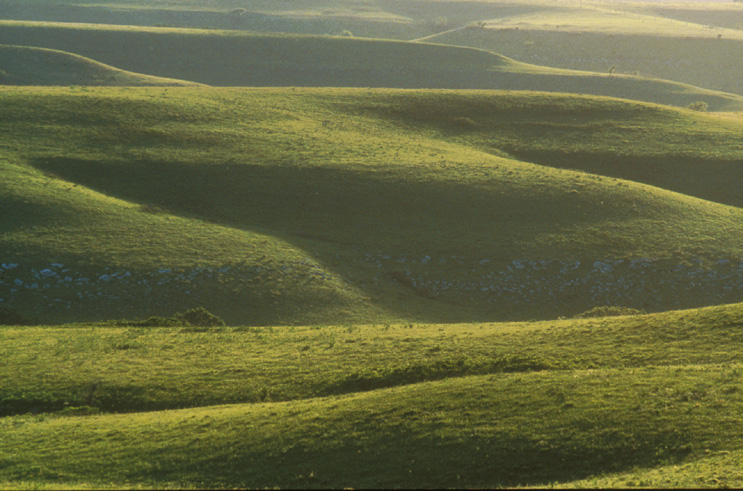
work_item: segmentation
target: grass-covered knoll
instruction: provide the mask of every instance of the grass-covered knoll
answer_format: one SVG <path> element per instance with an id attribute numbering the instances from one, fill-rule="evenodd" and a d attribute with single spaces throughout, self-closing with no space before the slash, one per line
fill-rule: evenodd
<path id="1" fill-rule="evenodd" d="M 343 34 L 361 37 L 396 39 L 415 39 L 484 19 L 492 18 L 495 13 L 524 13 L 545 8 L 534 2 L 514 2 L 506 5 L 483 1 L 380 0 L 373 2 L 362 0 L 297 0 L 227 1 L 216 0 L 198 1 L 187 0 L 167 1 L 152 0 L 145 2 L 134 0 L 107 2 L 60 0 L 53 5 L 43 1 L 1 0 L 0 7 L 4 19 L 67 22 L 82 22 L 127 25 L 232 29 L 268 32 L 286 32 L 308 34 Z"/>
<path id="2" fill-rule="evenodd" d="M 584 70 L 602 73 L 633 74 L 681 82 L 711 89 L 741 94 L 743 89 L 737 68 L 742 62 L 743 31 L 736 28 L 710 26 L 702 14 L 698 19 L 678 20 L 637 7 L 639 13 L 622 9 L 633 7 L 622 2 L 611 6 L 580 9 L 573 7 L 522 15 L 500 15 L 466 27 L 447 31 L 424 38 L 428 42 L 474 47 L 496 52 L 523 62 L 575 70 Z M 739 20 L 743 15 L 743 7 L 730 3 L 731 8 L 737 10 Z M 663 10 L 663 4 L 648 7 Z"/>
<path id="3" fill-rule="evenodd" d="M 741 305 L 641 316 L 520 324 L 263 328 L 189 332 L 178 329 L 64 328 L 5 328 L 0 331 L 9 368 L 2 372 L 4 395 L 14 391 L 31 401 L 37 392 L 57 393 L 69 404 L 58 412 L 1 417 L 0 483 L 9 488 L 45 486 L 176 487 L 467 487 L 599 483 L 623 486 L 673 482 L 705 484 L 736 462 L 741 442 Z M 199 406 L 173 411 L 94 415 L 97 409 L 129 411 L 154 407 Z M 467 371 L 477 360 L 501 360 L 501 365 L 489 371 Z M 723 483 L 734 486 L 742 483 L 736 472 L 727 472 Z M 340 381 L 347 384 L 344 391 L 327 392 Z M 242 399 L 251 404 L 212 406 Z M 697 473 L 705 473 L 708 481 L 699 482 Z"/>
<path id="4" fill-rule="evenodd" d="M 352 326 L 167 328 L 115 327 L 108 326 L 10 327 L 0 328 L 0 353 L 9 363 L 0 373 L 0 414 L 4 416 L 32 412 L 59 412 L 71 407 L 86 407 L 105 412 L 125 413 L 232 403 L 252 403 L 309 399 L 472 375 L 600 369 L 632 369 L 641 367 L 741 363 L 743 307 L 736 305 L 647 315 L 561 320 L 524 324 L 405 324 Z"/>
<path id="5" fill-rule="evenodd" d="M 743 40 L 743 31 L 709 26 L 666 18 L 660 15 L 647 15 L 610 8 L 600 8 L 591 6 L 584 9 L 572 7 L 546 10 L 520 15 L 513 15 L 496 18 L 485 22 L 484 28 L 512 29 L 561 31 L 571 33 L 582 33 L 599 32 L 609 35 L 642 35 L 716 39 L 720 36 L 725 38 Z"/>
<path id="6" fill-rule="evenodd" d="M 631 182 L 515 161 L 504 150 L 488 144 L 489 132 L 472 132 L 467 128 L 491 124 L 482 111 L 497 117 L 555 121 L 554 146 L 562 122 L 576 115 L 596 121 L 596 125 L 568 126 L 612 156 L 621 151 L 601 128 L 637 127 L 627 135 L 643 135 L 648 160 L 659 147 L 693 155 L 738 155 L 738 120 L 600 98 L 490 92 L 479 93 L 305 89 L 16 89 L 3 91 L 4 114 L 0 118 L 10 179 L 3 181 L 5 198 L 18 220 L 4 221 L 3 262 L 22 265 L 4 273 L 6 298 L 18 303 L 20 314 L 56 315 L 60 310 L 85 319 L 122 316 L 105 311 L 118 288 L 128 293 L 117 300 L 142 318 L 152 314 L 128 297 L 149 291 L 172 296 L 172 310 L 183 310 L 176 300 L 192 292 L 188 282 L 226 283 L 196 303 L 231 321 L 249 324 L 307 322 L 304 305 L 328 312 L 311 322 L 363 319 L 374 322 L 381 309 L 401 318 L 443 321 L 544 318 L 575 314 L 600 305 L 616 305 L 653 311 L 736 301 L 740 277 L 740 210 Z M 77 211 L 78 194 L 120 198 L 120 221 L 90 220 Z M 525 125 L 526 131 L 509 133 L 510 151 L 533 140 L 540 127 Z M 249 248 L 228 246 L 221 234 L 237 239 L 255 233 Z M 281 294 L 281 284 L 300 295 L 307 284 L 313 293 L 301 302 Z M 296 259 L 277 259 L 285 245 L 299 255 Z M 236 267 L 217 274 L 202 269 L 229 263 Z M 90 272 L 71 275 L 62 271 L 69 263 Z M 155 224 L 183 224 L 183 230 L 157 230 Z M 199 260 L 209 249 L 215 252 L 204 265 Z M 209 245 L 192 245 L 194 234 Z M 32 304 L 39 312 L 25 311 Z"/>
<path id="7" fill-rule="evenodd" d="M 621 8 L 629 12 L 645 13 L 652 15 L 674 19 L 690 23 L 699 24 L 710 27 L 720 27 L 732 29 L 743 29 L 743 7 L 737 2 L 718 1 L 714 2 L 691 1 L 689 2 L 622 2 Z"/>
<path id="8" fill-rule="evenodd" d="M 461 47 L 397 41 L 360 39 L 341 37 L 284 35 L 190 29 L 175 29 L 30 22 L 0 21 L 0 42 L 64 50 L 130 71 L 220 86 L 306 86 L 537 90 L 605 95 L 685 107 L 695 101 L 704 100 L 712 111 L 743 111 L 743 98 L 671 82 L 627 76 L 549 69 L 517 62 L 491 52 Z"/>
<path id="9" fill-rule="evenodd" d="M 445 101 L 436 94 L 410 94 L 393 99 L 388 96 L 377 101 L 372 98 L 357 103 L 355 107 L 384 120 L 397 122 L 402 128 L 422 130 L 430 136 L 475 147 L 496 154 L 513 156 L 521 160 L 548 166 L 577 170 L 640 182 L 685 194 L 738 207 L 743 206 L 740 185 L 743 180 L 743 143 L 743 119 L 738 115 L 706 114 L 686 109 L 673 109 L 615 101 L 558 96 L 515 95 L 508 98 L 486 98 L 479 94 L 449 94 Z"/>
<path id="10" fill-rule="evenodd" d="M 0 185 L 0 202 L 4 211 L 1 230 L 2 269 L 0 273 L 0 295 L 4 305 L 33 319 L 64 320 L 89 320 L 122 316 L 163 315 L 205 304 L 232 322 L 269 323 L 281 318 L 287 323 L 305 317 L 312 323 L 337 316 L 356 318 L 367 309 L 355 289 L 330 272 L 305 252 L 270 235 L 214 225 L 197 219 L 174 216 L 158 209 L 116 199 L 4 158 L 0 160 L 3 179 Z M 385 314 L 372 311 L 361 317 Z"/>
<path id="11" fill-rule="evenodd" d="M 0 45 L 0 84 L 5 85 L 66 86 L 72 85 L 93 86 L 180 86 L 197 85 L 192 82 L 181 81 L 123 71 L 74 54 L 56 50 L 40 48 Z"/>
<path id="12" fill-rule="evenodd" d="M 730 450 L 710 451 L 698 459 L 685 461 L 653 467 L 640 468 L 633 470 L 561 483 L 554 486 L 556 488 L 591 488 L 672 488 L 676 489 L 687 488 L 740 488 L 743 484 L 743 475 L 740 471 L 743 467 L 743 456 L 739 449 Z"/>
<path id="13" fill-rule="evenodd" d="M 606 370 L 485 376 L 429 383 L 344 397 L 291 402 L 217 407 L 143 414 L 50 418 L 29 416 L 2 418 L 3 439 L 0 446 L 5 463 L 1 476 L 15 489 L 20 482 L 155 487 L 318 487 L 405 488 L 513 486 L 519 484 L 544 485 L 612 472 L 692 461 L 707 450 L 714 452 L 738 448 L 742 442 L 738 422 L 741 413 L 740 370 L 737 366 L 712 366 L 701 368 L 648 368 L 629 371 Z"/>

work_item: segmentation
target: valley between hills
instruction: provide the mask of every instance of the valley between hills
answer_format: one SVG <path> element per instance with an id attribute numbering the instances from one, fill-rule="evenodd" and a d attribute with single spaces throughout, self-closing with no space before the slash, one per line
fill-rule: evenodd
<path id="1" fill-rule="evenodd" d="M 543 0 L 133 1 L 0 1 L 0 358 L 0 489 L 665 487 L 741 487 L 743 344 L 743 95 L 733 53 L 743 38 L 743 6 L 730 2 L 547 2 Z"/>

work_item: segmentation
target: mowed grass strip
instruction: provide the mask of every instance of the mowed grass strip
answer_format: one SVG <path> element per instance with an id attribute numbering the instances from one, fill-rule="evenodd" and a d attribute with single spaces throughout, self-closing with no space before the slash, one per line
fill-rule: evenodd
<path id="1" fill-rule="evenodd" d="M 704 309 L 637 316 L 506 324 L 402 325 L 224 328 L 122 328 L 99 326 L 39 327 L 7 327 L 0 329 L 0 353 L 9 363 L 0 373 L 0 409 L 3 415 L 55 411 L 84 406 L 108 412 L 128 412 L 234 403 L 294 400 L 356 392 L 469 375 L 557 370 L 741 363 L 743 307 L 734 305 Z"/>
<path id="2" fill-rule="evenodd" d="M 632 469 L 690 461 L 708 452 L 737 449 L 742 441 L 738 422 L 743 408 L 740 365 L 585 370 L 469 377 L 344 396 L 291 402 L 216 407 L 138 414 L 71 417 L 21 416 L 0 419 L 4 439 L 0 442 L 1 478 L 8 483 L 76 483 L 150 487 L 362 487 L 485 487 L 547 484 Z"/>

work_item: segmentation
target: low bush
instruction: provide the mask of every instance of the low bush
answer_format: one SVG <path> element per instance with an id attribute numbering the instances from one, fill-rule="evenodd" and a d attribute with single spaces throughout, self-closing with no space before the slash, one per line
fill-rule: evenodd
<path id="1" fill-rule="evenodd" d="M 121 327 L 200 327 L 204 328 L 213 327 L 224 327 L 225 323 L 221 318 L 211 313 L 203 307 L 199 307 L 190 309 L 183 313 L 177 313 L 170 317 L 165 317 L 153 316 L 143 320 L 120 320 L 111 322 L 113 325 Z"/>
<path id="2" fill-rule="evenodd" d="M 574 316 L 574 318 L 589 318 L 602 317 L 619 316 L 638 315 L 647 314 L 645 310 L 640 310 L 628 307 L 608 306 L 603 306 L 599 307 L 595 307 L 584 312 Z"/>
<path id="3" fill-rule="evenodd" d="M 708 105 L 706 102 L 702 101 L 698 101 L 691 103 L 686 107 L 689 109 L 702 112 L 706 112 L 708 109 Z"/>

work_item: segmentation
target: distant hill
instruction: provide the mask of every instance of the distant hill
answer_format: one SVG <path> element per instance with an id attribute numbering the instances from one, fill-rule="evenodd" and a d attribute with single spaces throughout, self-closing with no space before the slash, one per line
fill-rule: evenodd
<path id="1" fill-rule="evenodd" d="M 698 6 L 699 10 L 677 12 L 682 21 L 666 17 L 666 9 L 671 16 L 675 10 L 669 4 L 669 10 L 661 3 L 654 12 L 648 7 L 639 13 L 611 10 L 605 7 L 593 10 L 565 9 L 528 15 L 500 16 L 464 27 L 421 38 L 427 42 L 473 47 L 493 51 L 523 62 L 567 69 L 605 72 L 612 68 L 618 73 L 640 75 L 685 83 L 720 91 L 743 94 L 743 83 L 739 69 L 743 62 L 743 7 L 731 3 L 729 7 L 735 11 L 721 13 L 714 10 L 714 4 Z M 738 28 L 717 26 L 729 24 L 718 18 L 724 16 L 733 21 Z M 699 22 L 720 20 L 719 25 L 707 25 Z M 623 5 L 617 1 L 611 6 L 618 8 Z M 636 4 L 634 8 L 641 9 L 643 4 Z M 718 16 L 706 16 L 716 12 Z"/>
<path id="2" fill-rule="evenodd" d="M 507 5 L 495 5 L 491 2 L 481 1 L 378 0 L 372 3 L 365 0 L 276 0 L 242 1 L 204 0 L 196 2 L 189 0 L 117 0 L 104 3 L 86 0 L 57 0 L 52 4 L 46 1 L 28 0 L 0 0 L 0 11 L 3 19 L 56 22 L 76 22 L 108 24 L 213 29 L 227 29 L 324 35 L 344 32 L 360 37 L 395 39 L 413 39 L 461 26 L 485 18 L 491 18 L 496 12 L 516 14 L 541 9 L 534 4 L 513 2 Z"/>
<path id="3" fill-rule="evenodd" d="M 216 31 L 118 27 L 93 25 L 28 23 L 0 21 L 0 41 L 66 50 L 130 71 L 218 86 L 310 86 L 532 90 L 581 93 L 612 96 L 678 106 L 684 106 L 699 100 L 706 102 L 711 110 L 743 110 L 743 97 L 714 92 L 685 85 L 652 79 L 551 69 L 523 64 L 487 51 L 431 44 L 333 37 L 252 34 L 235 31 Z"/>
<path id="4" fill-rule="evenodd" d="M 589 152 L 576 161 L 590 162 L 596 155 L 639 160 L 650 170 L 657 155 L 688 155 L 677 175 L 701 183 L 686 188 L 711 192 L 720 179 L 715 167 L 722 158 L 732 170 L 743 128 L 737 119 L 604 98 L 519 92 L 425 91 L 349 89 L 99 88 L 7 88 L 1 94 L 5 110 L 0 117 L 5 178 L 0 185 L 0 203 L 11 219 L 0 222 L 0 266 L 4 263 L 2 298 L 22 313 L 51 321 L 165 314 L 200 305 L 236 324 L 377 322 L 381 319 L 423 319 L 440 321 L 547 318 L 575 314 L 597 306 L 616 305 L 654 311 L 740 300 L 743 250 L 740 209 L 625 180 L 517 161 L 513 156 L 532 146 L 548 155 Z M 729 173 L 725 193 L 739 185 L 737 173 Z M 673 172 L 673 161 L 662 160 L 658 171 Z M 689 162 L 698 162 L 698 174 L 689 176 Z"/>
<path id="5" fill-rule="evenodd" d="M 133 73 L 117 69 L 80 56 L 52 49 L 0 45 L 0 85 L 37 85 L 42 86 L 65 85 L 101 86 L 194 86 L 196 83 Z"/>

